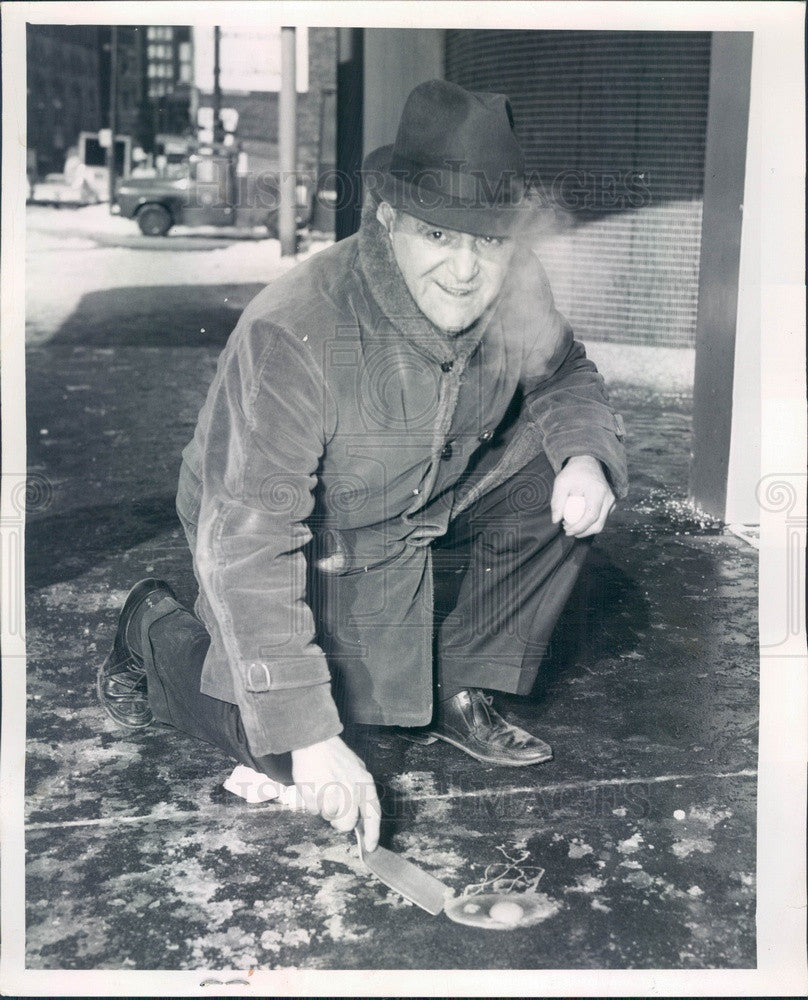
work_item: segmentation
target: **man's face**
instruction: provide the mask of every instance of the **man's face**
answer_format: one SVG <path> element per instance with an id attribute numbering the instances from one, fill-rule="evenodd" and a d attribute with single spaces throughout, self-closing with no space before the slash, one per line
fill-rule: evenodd
<path id="1" fill-rule="evenodd" d="M 424 222 L 383 202 L 379 207 L 378 217 L 390 234 L 394 256 L 408 288 L 419 308 L 430 321 L 443 331 L 453 334 L 459 333 L 477 320 L 501 291 L 513 253 L 513 240 L 502 237 L 473 235 Z"/>

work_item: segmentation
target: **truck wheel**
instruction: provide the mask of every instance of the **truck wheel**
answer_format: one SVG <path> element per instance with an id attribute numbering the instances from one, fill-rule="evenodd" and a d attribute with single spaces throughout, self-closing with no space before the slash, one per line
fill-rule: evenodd
<path id="1" fill-rule="evenodd" d="M 137 222 L 142 233 L 147 236 L 165 236 L 173 224 L 171 213 L 163 206 L 158 204 L 148 204 L 140 208 L 137 214 Z"/>

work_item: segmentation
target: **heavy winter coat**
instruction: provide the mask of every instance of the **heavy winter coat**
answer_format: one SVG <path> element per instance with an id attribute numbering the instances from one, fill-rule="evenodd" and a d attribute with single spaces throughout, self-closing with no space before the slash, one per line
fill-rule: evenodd
<path id="1" fill-rule="evenodd" d="M 203 693 L 238 705 L 253 754 L 282 753 L 329 737 L 342 730 L 335 699 L 360 723 L 417 726 L 429 723 L 432 709 L 432 585 L 430 541 L 446 532 L 449 519 L 544 450 L 556 472 L 570 456 L 588 454 L 602 460 L 618 497 L 627 491 L 621 420 L 608 403 L 601 378 L 554 305 L 548 282 L 534 253 L 519 249 L 499 299 L 474 326 L 455 338 L 439 331 L 421 314 L 407 289 L 381 226 L 368 212 L 359 233 L 314 256 L 270 284 L 248 305 L 222 354 L 192 441 L 184 451 L 177 504 L 192 547 L 200 594 L 196 609 L 212 636 L 201 683 Z M 477 448 L 485 447 L 518 392 L 523 394 L 518 427 L 500 462 L 479 481 L 472 476 L 454 489 Z"/>

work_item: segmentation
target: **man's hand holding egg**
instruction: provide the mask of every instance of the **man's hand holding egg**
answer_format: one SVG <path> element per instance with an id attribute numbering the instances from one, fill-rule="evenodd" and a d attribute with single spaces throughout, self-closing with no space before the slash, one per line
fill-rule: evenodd
<path id="1" fill-rule="evenodd" d="M 568 460 L 556 477 L 551 500 L 552 523 L 563 522 L 563 529 L 568 536 L 582 538 L 599 533 L 603 529 L 607 518 L 615 504 L 615 497 L 605 476 L 600 462 L 592 456 L 574 456 Z"/>

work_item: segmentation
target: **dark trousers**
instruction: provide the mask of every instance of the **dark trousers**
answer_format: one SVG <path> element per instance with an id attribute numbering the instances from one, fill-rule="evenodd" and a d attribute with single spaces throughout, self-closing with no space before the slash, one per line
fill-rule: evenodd
<path id="1" fill-rule="evenodd" d="M 543 452 L 515 476 L 487 493 L 452 521 L 448 532 L 433 548 L 436 682 L 440 698 L 447 698 L 466 687 L 479 687 L 522 695 L 530 693 L 557 620 L 570 595 L 592 541 L 571 539 L 551 520 L 550 501 L 555 475 Z M 492 453 L 474 473 L 481 476 L 497 457 Z"/>
<path id="2" fill-rule="evenodd" d="M 452 522 L 448 534 L 432 547 L 435 588 L 435 650 L 438 697 L 445 698 L 468 686 L 521 694 L 530 692 L 556 620 L 569 596 L 587 552 L 589 539 L 580 541 L 566 537 L 559 525 L 552 525 L 549 502 L 555 475 L 543 453 L 517 475 L 484 495 Z M 249 748 L 237 706 L 200 693 L 201 672 L 210 639 L 204 625 L 190 612 L 167 597 L 143 617 L 141 636 L 151 709 L 159 721 L 219 747 L 232 758 L 287 784 L 291 781 L 290 754 L 255 758 Z M 497 459 L 493 452 L 486 464 Z M 474 470 L 482 476 L 485 467 Z"/>
<path id="3" fill-rule="evenodd" d="M 238 706 L 203 694 L 200 690 L 201 674 L 210 639 L 207 629 L 192 613 L 167 596 L 144 616 L 141 626 L 141 645 L 147 676 L 149 703 L 157 721 L 216 746 L 235 760 L 286 784 L 291 784 L 291 756 L 287 754 L 257 757 L 250 751 Z"/>

